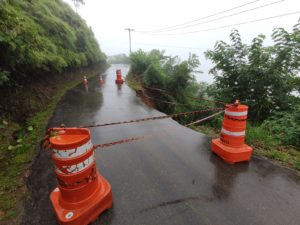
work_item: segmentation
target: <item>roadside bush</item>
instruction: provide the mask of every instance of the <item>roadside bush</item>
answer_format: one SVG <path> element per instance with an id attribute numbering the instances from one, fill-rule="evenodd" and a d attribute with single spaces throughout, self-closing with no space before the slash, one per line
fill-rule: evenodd
<path id="1" fill-rule="evenodd" d="M 9 82 L 9 74 L 11 74 L 7 71 L 3 70 L 0 68 L 0 87 L 5 85 L 5 84 Z"/>
<path id="2" fill-rule="evenodd" d="M 143 81 L 145 85 L 154 87 L 163 88 L 165 87 L 166 77 L 166 76 L 163 71 L 159 64 L 151 64 L 143 74 Z"/>
<path id="3" fill-rule="evenodd" d="M 259 146 L 261 145 L 271 147 L 275 147 L 279 145 L 280 145 L 280 140 L 274 138 L 269 130 L 264 127 L 260 125 L 252 125 L 251 123 L 247 123 L 246 136 L 246 143 L 250 145 Z"/>
<path id="4" fill-rule="evenodd" d="M 130 54 L 131 69 L 129 73 L 129 77 L 131 76 L 146 86 L 165 90 L 166 92 L 148 89 L 148 93 L 155 99 L 156 108 L 168 114 L 197 110 L 214 106 L 214 104 L 208 102 L 195 100 L 196 98 L 204 96 L 204 90 L 207 87 L 196 83 L 193 73 L 202 72 L 197 70 L 200 63 L 196 54 L 190 54 L 188 60 L 181 61 L 177 56 L 173 57 L 165 55 L 164 51 L 154 50 L 146 52 L 139 50 Z M 186 124 L 205 116 L 208 114 L 204 114 L 200 115 L 193 115 L 185 117 L 177 118 L 181 123 Z M 203 87 L 201 90 L 199 86 Z"/>
<path id="5" fill-rule="evenodd" d="M 147 55 L 144 51 L 140 50 L 137 51 L 130 54 L 130 65 L 131 65 L 130 69 L 130 73 L 135 76 L 141 76 L 147 69 L 150 64 L 151 64 L 149 60 L 148 59 Z"/>
<path id="6" fill-rule="evenodd" d="M 300 105 L 296 105 L 291 111 L 277 113 L 273 116 L 266 120 L 262 125 L 263 128 L 268 130 L 276 139 L 280 140 L 281 144 L 286 145 L 293 145 L 299 147 L 300 147 Z"/>

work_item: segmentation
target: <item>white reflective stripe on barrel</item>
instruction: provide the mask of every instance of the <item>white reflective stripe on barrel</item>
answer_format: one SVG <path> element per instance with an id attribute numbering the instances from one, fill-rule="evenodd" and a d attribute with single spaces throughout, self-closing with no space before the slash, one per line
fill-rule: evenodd
<path id="1" fill-rule="evenodd" d="M 74 173 L 72 174 L 79 172 L 83 170 L 92 164 L 95 159 L 94 152 L 93 153 L 93 154 L 87 159 L 83 162 L 81 162 L 77 164 L 69 166 L 62 166 L 62 168 L 65 168 L 68 172 L 69 173 Z M 58 167 L 56 167 L 56 171 L 59 173 L 64 174 Z"/>
<path id="2" fill-rule="evenodd" d="M 232 132 L 227 130 L 223 128 L 221 129 L 221 133 L 222 133 L 233 136 L 244 136 L 245 135 L 245 131 L 239 132 Z"/>
<path id="3" fill-rule="evenodd" d="M 90 139 L 88 142 L 81 146 L 73 149 L 61 150 L 59 150 L 53 149 L 54 155 L 58 158 L 68 158 L 70 159 L 81 155 L 88 151 L 88 150 L 93 147 Z"/>
<path id="4" fill-rule="evenodd" d="M 234 112 L 225 110 L 225 114 L 231 116 L 246 116 L 248 112 L 249 111 L 238 112 Z"/>

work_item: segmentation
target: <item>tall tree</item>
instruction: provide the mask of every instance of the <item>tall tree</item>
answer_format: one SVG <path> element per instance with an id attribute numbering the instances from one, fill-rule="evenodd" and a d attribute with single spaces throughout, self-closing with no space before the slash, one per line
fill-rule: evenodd
<path id="1" fill-rule="evenodd" d="M 297 82 L 296 81 L 300 66 L 300 25 L 298 22 L 294 27 L 292 32 L 288 32 L 282 28 L 277 28 L 273 30 L 272 38 L 275 44 L 266 48 L 263 44 L 265 36 L 261 35 L 253 39 L 250 45 L 243 44 L 239 32 L 234 29 L 230 35 L 231 45 L 219 40 L 215 46 L 214 50 L 209 50 L 205 53 L 207 58 L 213 61 L 215 65 L 210 71 L 214 76 L 217 90 L 215 94 L 217 98 L 230 102 L 235 99 L 239 99 L 250 106 L 250 116 L 254 119 L 259 121 L 263 120 L 276 111 L 284 110 L 290 108 L 293 97 L 291 93 L 296 89 Z"/>

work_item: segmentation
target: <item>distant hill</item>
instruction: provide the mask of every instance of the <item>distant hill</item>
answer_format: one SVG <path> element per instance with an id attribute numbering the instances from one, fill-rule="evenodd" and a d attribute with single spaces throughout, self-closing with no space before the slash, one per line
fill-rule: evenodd
<path id="1" fill-rule="evenodd" d="M 108 59 L 108 63 L 113 64 L 129 64 L 130 62 L 128 56 L 125 54 L 117 54 L 115 55 L 109 56 Z"/>

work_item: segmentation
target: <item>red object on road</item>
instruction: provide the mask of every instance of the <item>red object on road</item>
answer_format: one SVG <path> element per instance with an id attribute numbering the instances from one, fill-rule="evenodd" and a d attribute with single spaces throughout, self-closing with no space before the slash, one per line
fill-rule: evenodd
<path id="1" fill-rule="evenodd" d="M 123 84 L 124 82 L 124 80 L 122 78 L 121 69 L 117 69 L 116 72 L 116 77 L 117 77 L 115 82 L 118 84 Z"/>
<path id="2" fill-rule="evenodd" d="M 99 84 L 101 87 L 104 83 L 103 77 L 100 75 L 99 78 Z"/>
<path id="3" fill-rule="evenodd" d="M 84 76 L 83 80 L 83 84 L 86 85 L 88 85 L 88 81 L 86 76 Z"/>
<path id="4" fill-rule="evenodd" d="M 59 224 L 62 225 L 86 225 L 92 222 L 104 211 L 112 207 L 112 194 L 111 187 L 107 180 L 101 176 L 96 167 L 95 160 L 94 145 L 91 143 L 89 130 L 85 128 L 55 128 L 51 130 L 55 135 L 50 138 L 50 143 L 53 150 L 52 159 L 55 165 L 55 172 L 58 182 L 58 187 L 53 190 L 50 195 L 50 199 Z"/>
<path id="5" fill-rule="evenodd" d="M 217 139 L 213 139 L 211 144 L 211 148 L 213 152 L 220 156 L 225 162 L 232 164 L 243 161 L 250 161 L 252 153 L 252 148 L 244 143 L 245 141 L 246 119 L 247 121 L 248 106 L 239 104 L 232 105 L 226 105 L 227 109 L 225 111 L 224 116 L 221 133 L 221 137 Z"/>

